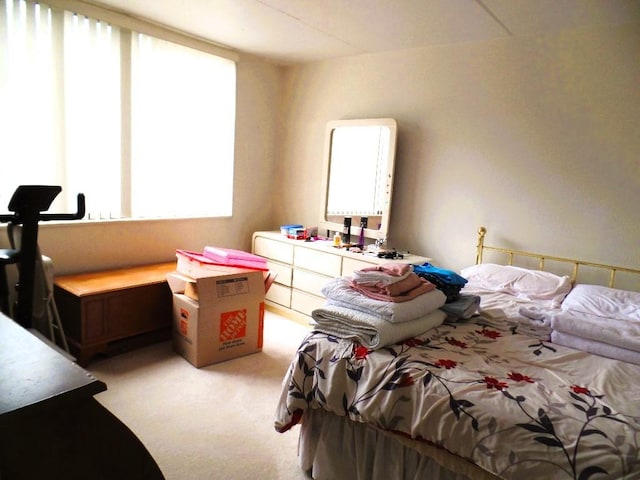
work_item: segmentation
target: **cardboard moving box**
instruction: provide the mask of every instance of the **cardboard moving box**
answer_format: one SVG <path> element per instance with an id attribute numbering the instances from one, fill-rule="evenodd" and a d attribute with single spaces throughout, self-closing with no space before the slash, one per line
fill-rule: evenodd
<path id="1" fill-rule="evenodd" d="M 194 276 L 187 276 L 178 272 L 167 274 L 167 280 L 173 293 L 173 344 L 175 350 L 196 367 L 201 367 L 233 358 L 261 351 L 263 343 L 265 280 L 263 272 L 255 270 L 238 269 L 233 273 L 225 269 L 221 271 L 209 270 Z"/>
<path id="2" fill-rule="evenodd" d="M 264 278 L 265 292 L 266 293 L 275 280 L 277 274 L 273 272 L 266 270 L 266 261 L 263 268 L 256 268 L 222 265 L 210 259 L 199 253 L 185 250 L 176 250 L 177 264 L 176 271 L 192 278 L 208 275 L 211 272 L 225 272 L 234 273 L 258 270 L 262 272 Z"/>

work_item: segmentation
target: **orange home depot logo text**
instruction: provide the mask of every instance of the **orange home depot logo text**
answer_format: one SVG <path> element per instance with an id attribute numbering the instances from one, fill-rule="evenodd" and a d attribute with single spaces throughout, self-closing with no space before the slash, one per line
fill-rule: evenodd
<path id="1" fill-rule="evenodd" d="M 188 328 L 189 314 L 187 310 L 181 308 L 180 311 L 180 325 L 179 323 L 180 332 L 183 336 L 187 336 L 188 330 Z"/>
<path id="2" fill-rule="evenodd" d="M 247 312 L 246 308 L 241 310 L 226 312 L 221 314 L 220 329 L 219 339 L 221 342 L 225 342 L 236 339 L 241 338 L 246 336 L 247 316 Z"/>

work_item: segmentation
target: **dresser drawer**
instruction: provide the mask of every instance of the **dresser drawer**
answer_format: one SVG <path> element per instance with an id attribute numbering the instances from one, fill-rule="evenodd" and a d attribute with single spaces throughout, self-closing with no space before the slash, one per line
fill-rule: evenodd
<path id="1" fill-rule="evenodd" d="M 275 283 L 271 285 L 271 286 L 265 296 L 265 299 L 272 302 L 287 308 L 291 308 L 291 288 Z"/>
<path id="2" fill-rule="evenodd" d="M 291 304 L 291 308 L 294 310 L 304 314 L 310 316 L 313 310 L 324 306 L 325 302 L 324 298 L 318 297 L 317 296 L 300 291 L 296 290 L 292 290 Z"/>
<path id="3" fill-rule="evenodd" d="M 284 263 L 293 264 L 293 254 L 294 246 L 286 243 L 257 236 L 254 240 L 254 254 Z"/>
<path id="4" fill-rule="evenodd" d="M 314 250 L 309 248 L 297 247 L 296 246 L 294 260 L 294 267 L 323 274 L 332 277 L 337 277 L 341 275 L 341 270 L 342 258 L 341 256 Z"/>
<path id="5" fill-rule="evenodd" d="M 352 276 L 354 271 L 359 270 L 376 265 L 376 263 L 372 262 L 368 262 L 345 257 L 343 260 L 342 269 L 342 276 Z"/>
<path id="6" fill-rule="evenodd" d="M 321 297 L 323 296 L 321 290 L 332 277 L 329 277 L 312 272 L 306 271 L 307 270 L 295 269 L 293 277 L 293 288 L 307 292 Z"/>
<path id="7" fill-rule="evenodd" d="M 285 265 L 271 261 L 267 261 L 267 268 L 272 272 L 277 274 L 275 279 L 275 283 L 283 285 L 290 287 L 292 284 L 292 267 L 289 265 Z"/>

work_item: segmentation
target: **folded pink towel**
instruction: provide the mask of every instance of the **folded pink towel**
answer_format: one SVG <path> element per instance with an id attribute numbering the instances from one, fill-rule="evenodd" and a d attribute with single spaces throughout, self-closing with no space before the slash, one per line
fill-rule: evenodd
<path id="1" fill-rule="evenodd" d="M 412 269 L 411 265 L 409 264 L 397 262 L 389 262 L 384 264 L 364 268 L 359 271 L 364 272 L 373 272 L 378 271 L 384 273 L 388 275 L 397 276 L 402 276 L 411 271 Z"/>
<path id="2" fill-rule="evenodd" d="M 422 278 L 412 273 L 404 279 L 391 285 L 379 286 L 373 286 L 363 285 L 351 280 L 352 288 L 366 297 L 382 301 L 393 302 L 405 302 L 436 289 L 435 285 Z"/>
<path id="3" fill-rule="evenodd" d="M 352 280 L 353 285 L 371 292 L 391 296 L 401 295 L 417 287 L 426 282 L 433 285 L 425 279 L 410 271 L 410 273 L 396 282 L 391 284 L 389 284 L 382 282 L 371 283 Z"/>
<path id="4" fill-rule="evenodd" d="M 354 271 L 352 276 L 353 280 L 360 285 L 377 286 L 389 285 L 397 282 L 405 278 L 412 273 L 413 268 L 410 264 L 406 264 L 395 262 L 390 262 L 381 265 L 377 265 Z"/>

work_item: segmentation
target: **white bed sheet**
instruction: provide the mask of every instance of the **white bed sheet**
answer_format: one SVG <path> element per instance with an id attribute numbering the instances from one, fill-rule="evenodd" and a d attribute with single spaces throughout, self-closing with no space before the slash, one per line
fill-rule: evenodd
<path id="1" fill-rule="evenodd" d="M 462 293 L 481 296 L 481 300 L 478 314 L 475 320 L 492 327 L 502 329 L 508 329 L 515 333 L 529 335 L 544 341 L 550 341 L 551 333 L 551 316 L 562 311 L 557 307 L 553 307 L 546 303 L 527 299 L 500 292 L 489 291 L 470 285 L 464 288 Z"/>

